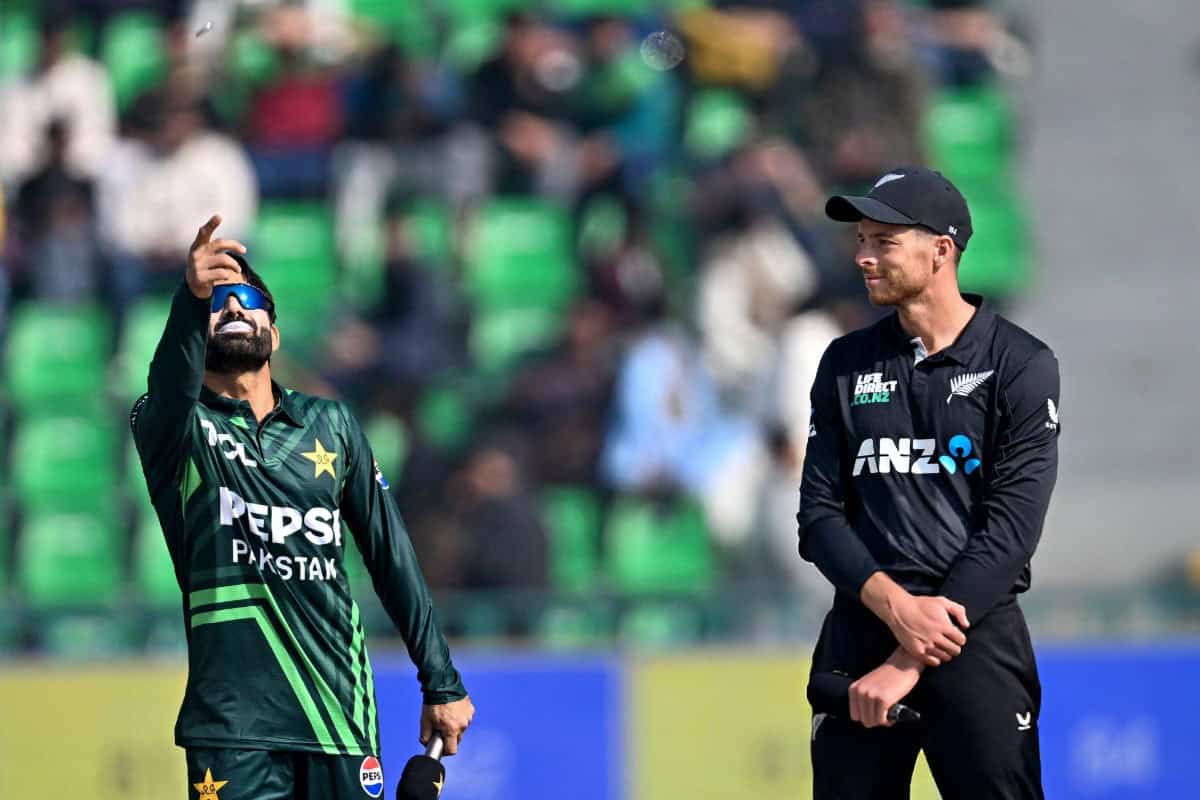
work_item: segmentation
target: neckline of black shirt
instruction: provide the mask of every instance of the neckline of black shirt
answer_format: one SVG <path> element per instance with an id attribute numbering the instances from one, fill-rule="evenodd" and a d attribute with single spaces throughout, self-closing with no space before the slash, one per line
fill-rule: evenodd
<path id="1" fill-rule="evenodd" d="M 977 351 L 992 335 L 996 316 L 981 295 L 973 293 L 962 293 L 962 298 L 975 307 L 976 311 L 952 344 L 933 354 L 927 356 L 923 361 L 934 363 L 942 359 L 951 360 L 965 367 Z M 898 312 L 894 312 L 889 318 L 890 333 L 898 343 L 902 345 L 906 352 L 912 353 L 916 337 L 910 335 L 900 324 Z"/>

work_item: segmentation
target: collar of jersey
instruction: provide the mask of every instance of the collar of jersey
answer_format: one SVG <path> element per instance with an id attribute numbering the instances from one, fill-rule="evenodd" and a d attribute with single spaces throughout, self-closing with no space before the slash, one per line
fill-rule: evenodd
<path id="1" fill-rule="evenodd" d="M 995 315 L 981 295 L 972 293 L 963 293 L 962 297 L 977 309 L 975 313 L 953 344 L 932 356 L 934 360 L 945 358 L 953 361 L 963 366 L 967 366 L 982 344 L 988 339 L 992 331 Z M 911 336 L 900 326 L 898 314 L 892 314 L 892 326 L 895 336 L 907 350 L 911 350 Z"/>
<path id="2" fill-rule="evenodd" d="M 222 396 L 202 385 L 200 400 L 208 407 L 225 413 L 231 416 L 241 415 L 253 419 L 253 414 L 248 402 Z M 279 400 L 277 417 L 295 427 L 303 427 L 293 394 L 273 379 L 272 384 L 274 394 Z"/>

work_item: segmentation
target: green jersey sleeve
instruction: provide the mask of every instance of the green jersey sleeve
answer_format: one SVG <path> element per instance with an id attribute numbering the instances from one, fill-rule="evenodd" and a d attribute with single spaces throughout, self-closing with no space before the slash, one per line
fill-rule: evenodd
<path id="1" fill-rule="evenodd" d="M 417 668 L 426 704 L 440 704 L 462 699 L 467 695 L 462 680 L 451 660 L 447 643 L 435 618 L 432 597 L 418 563 L 394 498 L 386 488 L 365 436 L 354 417 L 343 407 L 351 448 L 340 507 L 345 521 L 354 536 L 378 596 L 405 642 L 411 659 Z"/>
<path id="2" fill-rule="evenodd" d="M 164 332 L 150 365 L 148 379 L 148 392 L 138 399 L 131 412 L 130 424 L 151 495 L 155 497 L 162 485 L 177 485 L 180 472 L 187 457 L 190 425 L 203 386 L 205 358 L 210 314 L 209 301 L 195 297 L 183 282 L 175 293 Z"/>

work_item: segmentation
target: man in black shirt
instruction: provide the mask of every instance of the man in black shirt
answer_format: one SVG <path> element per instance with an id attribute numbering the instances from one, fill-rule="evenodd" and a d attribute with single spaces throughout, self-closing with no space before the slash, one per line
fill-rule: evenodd
<path id="1" fill-rule="evenodd" d="M 896 307 L 896 314 L 832 342 L 822 358 L 812 391 L 812 420 L 801 489 L 799 549 L 837 588 L 813 658 L 813 673 L 840 672 L 851 677 L 850 718 L 815 715 L 812 746 L 815 798 L 906 798 L 917 754 L 922 748 L 944 798 L 1042 798 L 1037 726 L 1041 694 L 1032 646 L 1016 595 L 1029 587 L 1029 562 L 1041 533 L 1057 469 L 1059 377 L 1057 360 L 1045 344 L 990 310 L 978 296 L 959 294 L 957 268 L 972 232 L 968 206 L 959 191 L 937 171 L 903 167 L 880 177 L 866 197 L 831 197 L 825 210 L 832 219 L 858 223 L 857 261 L 873 305 Z M 922 713 L 920 723 L 891 727 L 886 710 L 902 700 Z"/>

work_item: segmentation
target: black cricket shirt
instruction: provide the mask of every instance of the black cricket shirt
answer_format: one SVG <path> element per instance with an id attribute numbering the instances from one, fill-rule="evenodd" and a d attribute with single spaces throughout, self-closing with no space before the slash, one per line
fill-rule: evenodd
<path id="1" fill-rule="evenodd" d="M 798 514 L 800 555 L 816 564 L 837 589 L 855 598 L 872 572 L 882 570 L 914 594 L 941 594 L 965 605 L 970 620 L 976 620 L 1006 596 L 1026 590 L 1030 583 L 1029 562 L 1040 537 L 1057 472 L 1059 369 L 1054 353 L 1041 341 L 988 308 L 979 295 L 963 295 L 977 310 L 954 344 L 932 355 L 902 328 L 896 314 L 833 341 L 822 357 L 811 393 L 812 412 Z"/>

